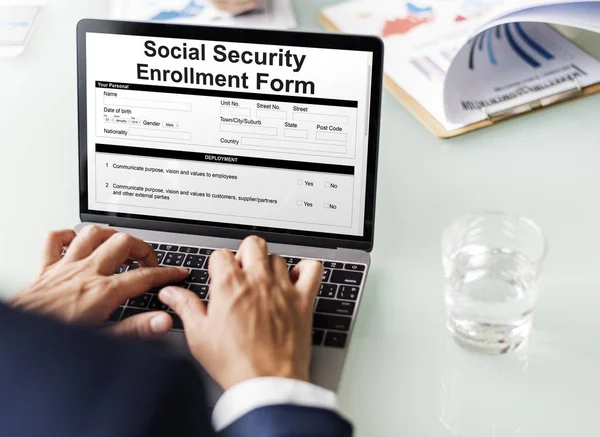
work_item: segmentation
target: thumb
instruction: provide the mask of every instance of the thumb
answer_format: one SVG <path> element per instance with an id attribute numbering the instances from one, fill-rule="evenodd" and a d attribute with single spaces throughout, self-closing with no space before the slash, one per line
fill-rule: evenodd
<path id="1" fill-rule="evenodd" d="M 207 314 L 206 307 L 200 298 L 195 294 L 187 289 L 174 286 L 170 286 L 162 289 L 159 294 L 159 298 L 164 304 L 169 306 L 181 319 L 187 334 L 191 333 L 190 331 L 198 328 L 203 322 Z"/>
<path id="2" fill-rule="evenodd" d="M 114 334 L 128 336 L 141 339 L 149 339 L 161 336 L 167 333 L 171 328 L 173 323 L 171 318 L 167 313 L 155 311 L 139 314 L 107 327 L 108 331 Z"/>

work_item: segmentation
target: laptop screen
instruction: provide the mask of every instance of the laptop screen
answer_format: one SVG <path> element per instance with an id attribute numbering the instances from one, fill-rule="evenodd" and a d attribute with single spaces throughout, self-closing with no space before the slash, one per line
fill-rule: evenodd
<path id="1" fill-rule="evenodd" d="M 85 67 L 87 118 L 87 206 L 89 211 L 182 222 L 274 231 L 360 237 L 364 235 L 367 188 L 367 168 L 373 53 L 369 51 L 252 43 L 87 32 L 85 42 L 86 54 Z"/>

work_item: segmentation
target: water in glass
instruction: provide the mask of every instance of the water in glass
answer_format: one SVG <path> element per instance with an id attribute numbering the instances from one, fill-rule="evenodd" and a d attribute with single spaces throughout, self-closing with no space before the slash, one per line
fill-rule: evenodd
<path id="1" fill-rule="evenodd" d="M 477 244 L 470 244 L 459 248 L 444 258 L 445 278 L 445 296 L 448 315 L 447 323 L 456 340 L 464 346 L 493 354 L 504 353 L 517 348 L 528 338 L 531 328 L 531 313 L 538 294 L 537 267 L 523 252 L 509 248 L 495 248 Z"/>

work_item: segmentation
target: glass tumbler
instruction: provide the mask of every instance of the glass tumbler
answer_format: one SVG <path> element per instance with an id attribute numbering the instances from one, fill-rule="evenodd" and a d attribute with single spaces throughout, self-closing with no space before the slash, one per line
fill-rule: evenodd
<path id="1" fill-rule="evenodd" d="M 445 229 L 442 239 L 442 248 L 445 283 L 445 298 L 447 314 L 447 327 L 459 344 L 470 349 L 489 354 L 501 354 L 517 348 L 528 339 L 532 325 L 532 312 L 538 297 L 540 273 L 547 250 L 546 239 L 540 227 L 530 219 L 498 212 L 486 212 L 464 216 Z"/>

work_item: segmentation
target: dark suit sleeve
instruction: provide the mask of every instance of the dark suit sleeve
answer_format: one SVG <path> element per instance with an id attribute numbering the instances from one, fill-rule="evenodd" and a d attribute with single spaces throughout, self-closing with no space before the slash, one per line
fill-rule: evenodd
<path id="1" fill-rule="evenodd" d="M 169 355 L 159 344 L 124 341 L 86 329 L 67 326 L 52 320 L 11 310 L 0 304 L 0 435 L 14 437 L 111 437 L 214 436 L 200 378 L 190 362 Z"/>
<path id="2" fill-rule="evenodd" d="M 322 409 L 291 405 L 274 406 L 258 408 L 245 415 L 219 433 L 219 437 L 352 437 L 352 425 L 338 414 L 332 411 Z"/>
<path id="3" fill-rule="evenodd" d="M 210 420 L 210 413 L 204 398 L 204 388 L 196 369 L 189 361 L 170 355 L 167 350 L 158 344 L 121 340 L 94 330 L 65 325 L 47 318 L 15 311 L 0 304 L 0 436 L 27 437 L 215 437 Z M 333 412 L 321 409 L 281 405 L 257 409 L 247 414 L 219 433 L 221 437 L 347 437 L 351 435 L 351 425 Z"/>

